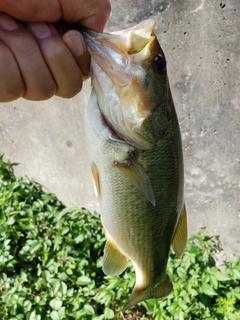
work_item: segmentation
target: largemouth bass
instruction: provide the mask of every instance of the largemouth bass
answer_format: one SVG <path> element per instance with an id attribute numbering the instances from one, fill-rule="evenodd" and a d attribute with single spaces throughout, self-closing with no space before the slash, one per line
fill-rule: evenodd
<path id="1" fill-rule="evenodd" d="M 125 310 L 146 299 L 165 297 L 172 291 L 172 284 L 166 272 L 168 258 L 171 245 L 178 256 L 182 256 L 187 238 L 187 224 L 184 200 L 183 161 L 180 131 L 167 76 L 165 56 L 153 31 L 155 23 L 153 20 L 147 20 L 132 28 L 112 33 L 99 33 L 85 28 L 83 33 L 91 59 L 92 92 L 86 114 L 86 131 L 90 152 L 92 174 L 96 193 L 100 203 L 102 223 L 107 233 L 103 259 L 103 270 L 106 275 L 119 275 L 126 269 L 129 260 L 133 263 L 136 275 L 136 283 L 132 293 L 123 310 Z"/>

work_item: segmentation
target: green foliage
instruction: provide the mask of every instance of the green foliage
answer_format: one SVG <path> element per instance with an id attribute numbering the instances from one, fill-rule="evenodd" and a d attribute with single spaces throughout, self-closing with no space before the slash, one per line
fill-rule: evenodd
<path id="1" fill-rule="evenodd" d="M 184 257 L 180 260 L 175 258 L 174 253 L 170 254 L 168 273 L 174 285 L 172 293 L 166 298 L 158 301 L 154 300 L 147 300 L 123 315 L 120 310 L 128 298 L 134 285 L 135 277 L 132 266 L 121 276 L 114 277 L 104 276 L 101 265 L 101 258 L 105 239 L 98 213 L 91 214 L 85 209 L 73 208 L 65 208 L 59 200 L 52 194 L 43 192 L 41 186 L 34 184 L 27 179 L 17 178 L 13 175 L 10 162 L 4 163 L 0 157 L 0 320 L 30 320 L 91 319 L 95 320 L 108 319 L 207 319 L 240 320 L 240 260 L 225 263 L 225 269 L 223 273 L 214 265 L 213 252 L 219 249 L 215 240 L 199 233 L 189 239 Z"/>

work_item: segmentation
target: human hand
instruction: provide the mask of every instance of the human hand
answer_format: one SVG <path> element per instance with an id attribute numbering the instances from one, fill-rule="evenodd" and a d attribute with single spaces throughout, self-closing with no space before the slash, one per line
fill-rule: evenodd
<path id="1" fill-rule="evenodd" d="M 31 100 L 44 100 L 56 95 L 65 98 L 70 98 L 77 94 L 82 88 L 82 81 L 89 76 L 89 69 L 90 57 L 88 53 L 82 36 L 78 31 L 74 30 L 70 24 L 78 23 L 101 32 L 104 27 L 110 13 L 110 5 L 109 0 L 43 0 L 39 1 L 33 0 L 0 0 L 0 102 L 5 102 L 14 100 L 20 97 Z"/>

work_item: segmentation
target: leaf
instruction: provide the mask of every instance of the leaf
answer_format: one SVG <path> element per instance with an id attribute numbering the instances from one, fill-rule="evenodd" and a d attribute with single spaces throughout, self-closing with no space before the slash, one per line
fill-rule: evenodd
<path id="1" fill-rule="evenodd" d="M 55 279 L 51 279 L 50 278 L 49 283 L 51 286 L 54 293 L 55 293 L 59 290 L 61 282 L 59 281 L 61 280 Z"/>
<path id="2" fill-rule="evenodd" d="M 209 296 L 212 296 L 217 295 L 217 294 L 213 288 L 207 283 L 203 283 L 202 288 L 203 293 Z"/>
<path id="3" fill-rule="evenodd" d="M 84 305 L 84 310 L 86 313 L 86 314 L 90 315 L 94 315 L 95 313 L 94 309 L 91 305 L 87 304 Z"/>
<path id="4" fill-rule="evenodd" d="M 233 269 L 232 271 L 235 279 L 238 280 L 240 280 L 240 271 L 236 270 L 238 269 Z"/>
<path id="5" fill-rule="evenodd" d="M 56 310 L 60 309 L 62 305 L 62 301 L 60 299 L 54 298 L 56 299 L 52 299 L 49 304 L 50 304 L 51 307 L 55 310 Z"/>
<path id="6" fill-rule="evenodd" d="M 44 280 L 46 280 L 47 283 L 51 278 L 51 275 L 49 271 L 47 270 L 46 270 L 42 272 L 42 276 Z"/>
<path id="7" fill-rule="evenodd" d="M 14 216 L 11 216 L 6 222 L 7 225 L 12 225 L 15 223 L 15 219 Z"/>
<path id="8" fill-rule="evenodd" d="M 218 281 L 216 277 L 214 276 L 216 275 L 211 275 L 210 277 L 210 281 L 213 287 L 213 288 L 217 289 L 218 285 Z"/>
<path id="9" fill-rule="evenodd" d="M 60 320 L 60 319 L 59 315 L 57 311 L 52 311 L 50 314 L 51 319 L 54 320 Z"/>
<path id="10" fill-rule="evenodd" d="M 189 288 L 188 293 L 193 296 L 197 296 L 198 294 L 198 293 L 195 289 L 191 288 Z"/>
<path id="11" fill-rule="evenodd" d="M 113 289 L 119 286 L 119 279 L 117 278 L 113 278 L 112 280 L 111 278 L 109 285 L 108 284 L 107 289 L 111 290 L 112 289 Z"/>
<path id="12" fill-rule="evenodd" d="M 61 307 L 58 311 L 58 315 L 60 319 L 64 319 L 65 317 L 65 307 Z"/>
<path id="13" fill-rule="evenodd" d="M 36 296 L 34 297 L 34 301 L 37 305 L 39 303 L 41 299 L 40 296 Z"/>
<path id="14" fill-rule="evenodd" d="M 218 281 L 226 281 L 230 280 L 230 277 L 219 271 L 219 272 L 215 274 L 215 278 L 216 277 Z"/>
<path id="15" fill-rule="evenodd" d="M 33 310 L 33 311 L 27 314 L 26 320 L 41 320 L 41 316 L 39 315 L 37 315 L 35 310 Z"/>
<path id="16" fill-rule="evenodd" d="M 91 279 L 89 277 L 85 276 L 81 276 L 77 279 L 76 284 L 79 285 L 86 285 L 91 283 Z"/>
<path id="17" fill-rule="evenodd" d="M 106 316 L 103 318 L 108 319 L 114 319 L 114 314 L 113 310 L 109 309 L 110 308 L 105 308 L 104 312 L 104 316 Z"/>
<path id="18" fill-rule="evenodd" d="M 25 300 L 23 304 L 24 308 L 24 311 L 27 312 L 31 310 L 32 306 L 32 304 L 30 300 Z"/>
<path id="19" fill-rule="evenodd" d="M 74 240 L 76 243 L 77 244 L 78 244 L 84 240 L 84 236 L 81 234 L 77 236 Z"/>
<path id="20" fill-rule="evenodd" d="M 5 241 L 4 239 L 3 247 L 6 248 L 7 246 L 11 241 L 11 239 L 6 239 Z"/>
<path id="21" fill-rule="evenodd" d="M 31 254 L 32 254 L 40 249 L 40 248 L 42 244 L 42 243 L 37 241 L 35 242 L 31 245 L 30 250 L 29 250 Z"/>
<path id="22" fill-rule="evenodd" d="M 63 281 L 61 281 L 60 285 L 60 289 L 59 289 L 62 293 L 64 296 L 67 292 L 67 286 L 65 282 Z"/>
<path id="23" fill-rule="evenodd" d="M 66 227 L 62 229 L 61 234 L 61 235 L 65 235 L 69 232 L 69 228 L 67 227 Z"/>
<path id="24" fill-rule="evenodd" d="M 71 288 L 67 290 L 67 295 L 68 297 L 72 297 L 74 293 L 74 288 Z"/>

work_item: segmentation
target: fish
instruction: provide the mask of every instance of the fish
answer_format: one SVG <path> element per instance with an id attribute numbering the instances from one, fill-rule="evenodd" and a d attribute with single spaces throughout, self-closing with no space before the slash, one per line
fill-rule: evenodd
<path id="1" fill-rule="evenodd" d="M 100 33 L 85 27 L 82 32 L 91 60 L 91 75 L 92 91 L 86 111 L 85 123 L 94 189 L 100 205 L 101 220 L 106 233 L 106 240 L 103 257 L 103 270 L 106 275 L 120 275 L 131 261 L 134 267 L 136 278 L 135 286 L 128 300 L 123 307 L 124 311 L 147 299 L 159 299 L 165 297 L 171 292 L 173 287 L 166 270 L 171 246 L 178 257 L 182 257 L 187 239 L 187 217 L 184 196 L 184 180 L 183 157 L 180 129 L 168 79 L 166 58 L 154 32 L 155 20 L 148 19 L 130 28 L 110 33 Z"/>

